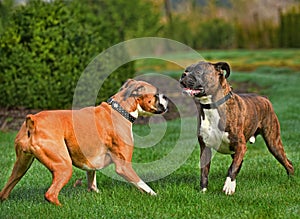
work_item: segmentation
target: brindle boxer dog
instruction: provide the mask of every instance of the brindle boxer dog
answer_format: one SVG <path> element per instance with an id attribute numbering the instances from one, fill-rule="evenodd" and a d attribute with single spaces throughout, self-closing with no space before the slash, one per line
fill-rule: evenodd
<path id="1" fill-rule="evenodd" d="M 207 190 L 209 173 L 212 153 L 210 148 L 212 148 L 223 154 L 231 154 L 233 160 L 228 173 L 223 189 L 226 195 L 230 195 L 235 192 L 236 184 L 236 177 L 241 168 L 244 156 L 247 149 L 246 143 L 249 139 L 253 143 L 258 133 L 262 135 L 269 150 L 273 155 L 284 167 L 288 174 L 294 174 L 294 169 L 292 164 L 286 157 L 280 135 L 280 127 L 278 119 L 269 100 L 267 98 L 253 94 L 246 94 L 238 95 L 232 92 L 231 88 L 226 79 L 230 74 L 230 69 L 229 64 L 222 62 L 215 63 L 203 62 L 198 63 L 187 67 L 180 80 L 184 93 L 194 97 L 200 111 L 198 131 L 198 139 L 201 149 L 200 161 L 201 169 L 201 188 L 204 193 Z"/>
<path id="2" fill-rule="evenodd" d="M 0 193 L 0 199 L 3 200 L 7 199 L 11 191 L 30 167 L 35 158 L 47 167 L 52 174 L 53 179 L 52 184 L 45 194 L 45 199 L 56 205 L 61 205 L 58 199 L 59 192 L 70 179 L 72 174 L 72 164 L 77 167 L 87 171 L 88 189 L 97 192 L 96 178 L 95 171 L 105 167 L 113 162 L 117 173 L 142 191 L 153 195 L 157 195 L 148 185 L 143 182 L 133 169 L 131 162 L 133 151 L 133 145 L 132 124 L 139 114 L 159 114 L 164 113 L 167 109 L 167 102 L 166 98 L 163 94 L 159 93 L 157 88 L 143 81 L 137 81 L 130 79 L 121 87 L 120 91 L 107 101 L 102 103 L 96 107 L 89 107 L 78 110 L 67 110 L 43 111 L 35 115 L 28 115 L 15 139 L 15 147 L 17 158 L 13 168 L 12 173 L 5 186 Z"/>

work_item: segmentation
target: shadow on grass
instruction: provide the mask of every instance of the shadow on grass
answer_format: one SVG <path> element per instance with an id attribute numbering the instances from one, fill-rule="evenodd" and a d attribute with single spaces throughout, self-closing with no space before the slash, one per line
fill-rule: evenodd
<path id="1" fill-rule="evenodd" d="M 26 201 L 27 203 L 30 202 L 34 204 L 39 204 L 42 202 L 49 203 L 45 200 L 44 195 L 48 188 L 35 186 L 32 186 L 32 188 L 25 187 L 15 188 L 11 193 L 7 201 L 23 202 Z"/>

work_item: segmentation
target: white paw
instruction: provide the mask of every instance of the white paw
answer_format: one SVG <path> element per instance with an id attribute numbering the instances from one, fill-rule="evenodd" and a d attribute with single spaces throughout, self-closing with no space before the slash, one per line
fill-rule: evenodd
<path id="1" fill-rule="evenodd" d="M 207 192 L 207 188 L 203 188 L 201 191 L 202 193 L 206 193 Z"/>
<path id="2" fill-rule="evenodd" d="M 99 188 L 98 190 L 97 186 L 92 185 L 89 189 L 88 187 L 88 191 L 91 192 L 99 193 Z"/>
<path id="3" fill-rule="evenodd" d="M 223 188 L 223 193 L 224 191 L 226 195 L 230 195 L 234 194 L 236 186 L 236 180 L 232 181 L 230 177 L 227 177 Z"/>
<path id="4" fill-rule="evenodd" d="M 152 191 L 147 194 L 150 194 L 152 196 L 156 196 L 158 194 L 153 191 Z"/>
<path id="5" fill-rule="evenodd" d="M 133 183 L 134 185 L 138 187 L 141 191 L 145 192 L 153 196 L 156 196 L 157 194 L 143 181 L 141 180 L 137 183 Z"/>
<path id="6" fill-rule="evenodd" d="M 256 140 L 254 136 L 252 136 L 251 138 L 250 136 L 249 142 L 252 144 L 254 144 Z"/>

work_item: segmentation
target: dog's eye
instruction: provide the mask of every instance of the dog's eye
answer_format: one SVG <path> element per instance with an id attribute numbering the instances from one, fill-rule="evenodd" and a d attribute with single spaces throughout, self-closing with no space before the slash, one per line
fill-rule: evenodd
<path id="1" fill-rule="evenodd" d="M 149 100 L 148 103 L 151 103 L 151 100 Z"/>

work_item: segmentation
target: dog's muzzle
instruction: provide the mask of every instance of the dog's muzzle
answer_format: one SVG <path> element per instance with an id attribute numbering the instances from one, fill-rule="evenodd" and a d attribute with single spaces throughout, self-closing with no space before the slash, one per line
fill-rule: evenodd
<path id="1" fill-rule="evenodd" d="M 156 110 L 155 114 L 161 114 L 167 112 L 168 108 L 167 109 L 168 103 L 168 101 L 166 96 L 162 94 L 157 94 L 155 95 L 156 99 Z"/>
<path id="2" fill-rule="evenodd" d="M 181 77 L 179 81 L 181 86 L 183 89 L 183 94 L 190 96 L 200 97 L 205 95 L 205 91 L 204 87 L 198 84 L 196 79 L 193 75 L 188 73 L 189 72 L 184 72 Z"/>

